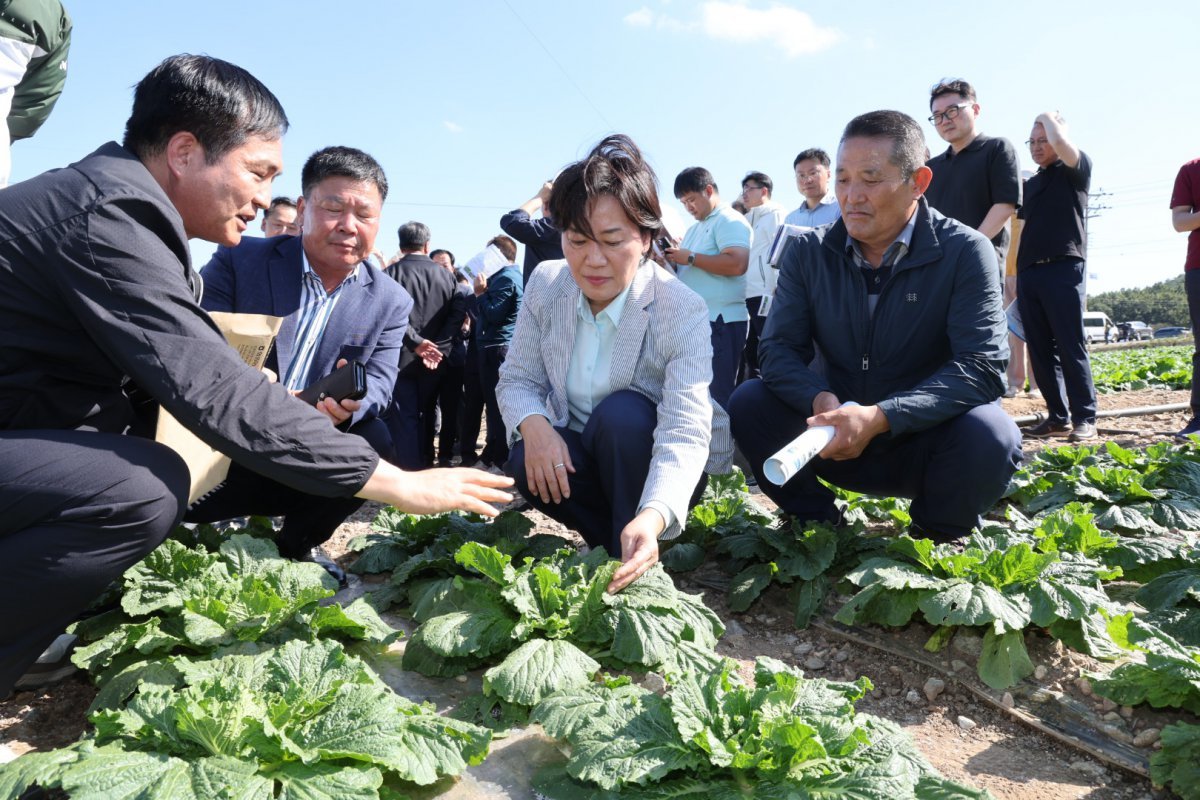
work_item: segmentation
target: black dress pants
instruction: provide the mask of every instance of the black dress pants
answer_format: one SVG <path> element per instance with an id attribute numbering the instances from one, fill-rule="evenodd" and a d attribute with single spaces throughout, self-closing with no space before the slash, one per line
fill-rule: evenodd
<path id="1" fill-rule="evenodd" d="M 560 503 L 544 502 L 529 489 L 525 468 L 524 441 L 514 443 L 505 471 L 515 479 L 516 487 L 531 505 L 581 535 L 591 547 L 603 546 L 614 559 L 621 556 L 620 535 L 624 528 L 636 515 L 651 464 L 658 408 L 648 398 L 630 389 L 613 393 L 597 404 L 581 433 L 564 427 L 556 428 L 566 443 L 576 472 L 569 476 L 571 495 Z M 690 500 L 690 507 L 698 502 L 708 477 L 702 474 Z"/>
<path id="2" fill-rule="evenodd" d="M 485 446 L 480 458 L 487 464 L 501 467 L 507 462 L 509 454 L 506 429 L 498 403 L 496 392 L 500 369 L 507 356 L 509 345 L 493 345 L 480 348 L 480 384 L 486 410 L 487 428 Z"/>
<path id="3" fill-rule="evenodd" d="M 328 540 L 339 526 L 366 501 L 356 497 L 327 497 L 310 495 L 258 474 L 235 463 L 230 468 L 226 481 L 187 510 L 184 519 L 189 522 L 202 523 L 216 522 L 245 516 L 283 516 L 283 525 L 276 541 L 282 556 L 294 559 L 302 558 L 313 548 Z M 360 421 L 347 432 L 361 436 L 386 460 L 391 458 L 391 439 L 386 425 L 378 417 Z"/>
<path id="4" fill-rule="evenodd" d="M 434 464 L 433 453 L 425 447 L 425 420 L 435 412 L 438 393 L 443 374 L 440 369 L 430 370 L 418 364 L 398 377 L 393 393 L 393 403 L 386 416 L 386 424 L 389 430 L 394 454 L 393 463 L 404 470 L 413 471 L 424 469 Z"/>
<path id="5" fill-rule="evenodd" d="M 464 371 L 464 383 L 458 427 L 459 439 L 459 452 L 462 466 L 473 466 L 478 458 L 477 450 L 478 440 L 481 428 L 481 419 L 485 404 L 481 377 L 480 352 L 473 338 L 468 346 Z"/>
<path id="6" fill-rule="evenodd" d="M 814 458 L 782 487 L 766 479 L 762 467 L 765 461 L 806 429 L 805 417 L 773 393 L 761 379 L 755 379 L 738 386 L 730 400 L 730 418 L 735 441 L 750 463 L 762 491 L 784 511 L 805 521 L 837 521 L 833 492 L 819 482 L 818 477 L 842 488 L 874 495 L 912 498 L 910 511 L 916 534 L 942 542 L 968 535 L 980 522 L 980 516 L 999 500 L 1022 459 L 1020 430 L 996 402 L 977 406 L 932 428 L 902 436 L 881 435 L 872 440 L 857 458 L 841 461 Z"/>
<path id="7" fill-rule="evenodd" d="M 15 682 L 57 636 L 112 582 L 161 543 L 178 524 L 186 503 L 190 477 L 184 463 L 171 449 L 149 440 L 106 433 L 38 430 L 0 432 L 0 564 L 4 565 L 0 596 L 0 698 L 7 695 Z"/>
<path id="8" fill-rule="evenodd" d="M 1048 263 L 1030 266 L 1019 273 L 1017 288 L 1019 307 L 1032 369 L 1048 410 L 1049 419 L 1063 424 L 1069 419 L 1075 424 L 1095 422 L 1097 405 L 1082 319 L 1085 296 L 1085 263 L 1079 259 L 1065 258 Z"/>

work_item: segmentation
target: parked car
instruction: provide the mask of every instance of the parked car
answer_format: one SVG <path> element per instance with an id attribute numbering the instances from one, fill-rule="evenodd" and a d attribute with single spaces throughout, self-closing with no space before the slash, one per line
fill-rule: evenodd
<path id="1" fill-rule="evenodd" d="M 1180 337 L 1191 334 L 1187 328 L 1175 326 L 1171 326 L 1161 328 L 1155 331 L 1153 335 L 1153 339 L 1160 339 Z"/>
<path id="2" fill-rule="evenodd" d="M 1153 339 L 1154 334 L 1152 328 L 1145 323 L 1140 321 L 1126 321 L 1118 324 L 1118 341 L 1140 341 Z"/>

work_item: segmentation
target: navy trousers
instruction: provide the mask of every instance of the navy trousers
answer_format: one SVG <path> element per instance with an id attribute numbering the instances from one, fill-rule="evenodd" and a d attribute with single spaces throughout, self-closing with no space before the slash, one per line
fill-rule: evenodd
<path id="1" fill-rule="evenodd" d="M 1085 263 L 1079 259 L 1063 259 L 1058 261 L 1030 266 L 1018 273 L 1017 297 L 1032 369 L 1047 406 L 1049 418 L 1057 422 L 1094 423 L 1096 418 L 1096 398 L 1082 321 L 1085 288 L 1084 277 Z"/>
<path id="2" fill-rule="evenodd" d="M 763 462 L 806 429 L 805 418 L 771 391 L 761 380 L 752 380 L 740 385 L 731 398 L 730 417 L 735 441 L 752 466 L 760 487 L 781 509 L 803 520 L 836 521 L 833 493 L 818 481 L 818 477 L 845 489 L 874 495 L 910 498 L 914 533 L 943 541 L 967 535 L 980 524 L 980 515 L 999 501 L 1022 458 L 1021 437 L 1017 427 L 997 403 L 979 406 L 925 431 L 894 437 L 886 434 L 876 437 L 856 460 L 836 461 L 815 458 L 781 488 L 768 481 L 762 471 Z"/>
<path id="3" fill-rule="evenodd" d="M 459 436 L 459 422 L 465 374 L 465 363 L 455 360 L 453 354 L 438 370 L 444 372 L 435 399 L 440 425 L 439 429 L 434 414 L 427 414 L 424 419 L 424 452 L 434 454 L 434 440 L 437 440 L 436 466 L 447 467 L 455 454 Z"/>
<path id="4" fill-rule="evenodd" d="M 435 414 L 437 398 L 443 375 L 441 369 L 431 370 L 419 365 L 412 368 L 398 378 L 393 391 L 393 402 L 386 416 L 385 421 L 390 433 L 394 455 L 394 463 L 402 469 L 412 471 L 424 469 L 433 465 L 433 453 L 425 448 L 425 419 Z"/>
<path id="5" fill-rule="evenodd" d="M 276 540 L 281 554 L 285 557 L 295 559 L 303 557 L 313 548 L 328 540 L 339 526 L 365 502 L 362 498 L 314 496 L 289 487 L 251 471 L 235 463 L 231 466 L 226 481 L 187 510 L 185 520 L 189 522 L 208 523 L 248 516 L 283 516 L 283 526 Z M 387 427 L 381 419 L 371 418 L 352 426 L 347 432 L 364 437 L 385 461 L 392 458 L 391 439 Z"/>
<path id="6" fill-rule="evenodd" d="M 174 452 L 159 443 L 134 437 L 82 431 L 0 431 L 0 563 L 5 567 L 0 593 L 0 698 L 8 694 L 16 681 L 42 652 L 108 585 L 159 545 L 178 524 L 187 500 L 189 477 L 186 465 Z"/>
<path id="7" fill-rule="evenodd" d="M 484 408 L 484 397 L 482 387 L 479 350 L 473 338 L 468 346 L 464 371 L 464 383 L 459 422 L 459 452 L 462 466 L 473 466 L 478 457 L 476 449 L 481 428 L 481 420 Z"/>
<path id="8" fill-rule="evenodd" d="M 566 443 L 576 472 L 570 476 L 571 496 L 560 503 L 544 502 L 529 489 L 525 468 L 524 441 L 518 441 L 512 448 L 505 471 L 515 479 L 517 489 L 532 506 L 580 534 L 590 546 L 603 546 L 614 559 L 621 556 L 620 533 L 636 515 L 651 463 L 654 430 L 657 423 L 657 408 L 648 398 L 630 389 L 612 393 L 597 405 L 581 433 L 564 427 L 556 428 Z M 694 505 L 703 491 L 707 478 L 704 474 L 690 502 Z"/>
<path id="9" fill-rule="evenodd" d="M 748 323 L 744 321 L 738 322 L 727 322 L 720 315 L 717 320 L 710 322 L 710 337 L 713 355 L 712 364 L 712 380 L 710 386 L 710 395 L 723 409 L 728 409 L 728 401 L 735 385 L 747 335 Z"/>

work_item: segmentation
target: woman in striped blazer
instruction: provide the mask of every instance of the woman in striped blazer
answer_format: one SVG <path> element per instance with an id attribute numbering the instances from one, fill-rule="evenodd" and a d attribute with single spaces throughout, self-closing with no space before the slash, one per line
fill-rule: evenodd
<path id="1" fill-rule="evenodd" d="M 710 399 L 711 351 L 707 306 L 702 299 L 647 256 L 662 226 L 654 173 L 628 136 L 608 136 L 584 159 L 567 167 L 555 181 L 549 204 L 550 214 L 563 233 L 564 260 L 542 262 L 531 276 L 496 393 L 513 445 L 507 469 L 530 504 L 576 531 L 592 546 L 603 546 L 624 561 L 608 589 L 618 592 L 658 561 L 658 540 L 677 537 L 709 474 L 729 471 L 733 447 L 726 413 Z"/>

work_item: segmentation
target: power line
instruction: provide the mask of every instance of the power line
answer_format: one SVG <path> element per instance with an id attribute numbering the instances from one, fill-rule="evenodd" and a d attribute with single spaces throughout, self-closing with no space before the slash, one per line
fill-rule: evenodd
<path id="1" fill-rule="evenodd" d="M 534 32 L 508 1 L 504 0 L 504 4 L 546 54 L 550 58 L 580 95 L 593 109 L 611 131 L 616 128 L 609 122 L 603 113 L 575 81 L 563 66 L 537 36 Z"/>
<path id="2" fill-rule="evenodd" d="M 443 208 L 473 209 L 509 211 L 512 207 L 506 206 L 473 205 L 465 204 L 433 203 L 427 202 L 416 202 L 388 200 L 384 202 L 384 205 L 409 206 Z"/>
<path id="3" fill-rule="evenodd" d="M 1128 185 L 1126 186 L 1119 186 L 1112 191 L 1119 192 L 1136 189 L 1143 190 L 1149 190 L 1142 187 L 1163 187 L 1173 185 L 1175 179 L 1166 179 Z"/>
<path id="4" fill-rule="evenodd" d="M 1107 197 L 1111 197 L 1113 193 L 1105 191 L 1102 187 L 1096 192 L 1088 193 L 1088 199 L 1087 212 L 1085 218 L 1085 231 L 1087 227 L 1086 220 L 1090 220 L 1101 216 L 1103 211 L 1111 210 L 1111 206 L 1095 202 Z"/>

